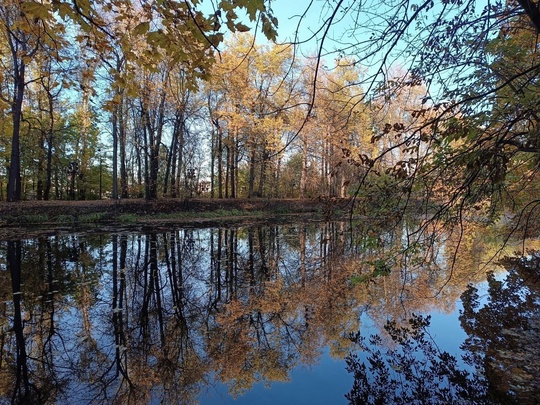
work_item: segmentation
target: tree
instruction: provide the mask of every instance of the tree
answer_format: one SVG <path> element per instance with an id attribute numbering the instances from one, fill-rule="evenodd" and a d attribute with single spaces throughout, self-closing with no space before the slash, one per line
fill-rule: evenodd
<path id="1" fill-rule="evenodd" d="M 26 84 L 26 70 L 28 64 L 39 50 L 41 43 L 44 38 L 45 26 L 40 20 L 36 21 L 26 14 L 18 1 L 6 1 L 0 7 L 0 18 L 2 26 L 2 34 L 8 45 L 11 57 L 11 95 L 9 102 L 11 106 L 12 126 L 11 153 L 8 180 L 7 201 L 18 201 L 21 197 L 22 186 L 21 181 L 20 142 L 20 130 L 22 118 L 23 101 Z"/>
<path id="2" fill-rule="evenodd" d="M 371 124 L 366 105 L 362 100 L 364 90 L 358 84 L 362 76 L 362 71 L 349 59 L 337 59 L 333 66 L 323 67 L 318 74 L 315 91 L 316 96 L 310 116 L 308 130 L 312 132 L 312 139 L 319 148 L 314 151 L 318 156 L 314 157 L 319 161 L 320 178 L 319 193 L 333 197 L 344 197 L 348 196 L 349 185 L 362 176 L 354 162 L 355 157 L 366 153 L 372 136 Z M 303 165 L 305 170 L 305 161 Z"/>
<path id="3" fill-rule="evenodd" d="M 537 32 L 533 21 L 525 14 L 521 14 L 519 8 L 499 11 L 511 13 L 498 27 L 498 37 L 488 37 L 483 43 L 478 65 L 470 76 L 463 79 L 466 85 L 460 91 L 454 90 L 448 93 L 457 101 L 442 108 L 442 112 L 437 112 L 430 121 L 430 128 L 435 134 L 431 145 L 434 149 L 432 164 L 428 163 L 426 172 L 438 176 L 454 190 L 446 204 L 448 208 L 455 207 L 459 209 L 477 205 L 488 200 L 491 214 L 496 214 L 498 207 L 510 201 L 518 211 L 535 200 L 536 192 L 531 193 L 525 203 L 516 205 L 516 197 L 525 186 L 530 193 L 529 182 L 536 177 L 539 148 L 537 132 L 538 119 L 533 100 L 538 90 L 538 84 L 536 79 L 540 66 L 537 54 Z M 444 164 L 434 171 L 434 166 L 444 160 Z"/>
<path id="4" fill-rule="evenodd" d="M 173 121 L 170 145 L 168 150 L 167 163 L 164 179 L 163 190 L 163 194 L 167 195 L 169 188 L 171 197 L 178 197 L 180 186 L 180 174 L 185 171 L 184 147 L 188 133 L 189 123 L 189 119 L 196 115 L 196 106 L 193 100 L 196 96 L 193 93 L 187 86 L 187 79 L 185 72 L 182 68 L 173 69 L 169 77 L 168 85 L 170 89 L 171 105 Z"/>
<path id="5" fill-rule="evenodd" d="M 208 99 L 215 105 L 210 105 L 211 116 L 217 140 L 226 151 L 216 153 L 225 159 L 225 195 L 233 197 L 240 195 L 238 188 L 240 181 L 245 181 L 245 190 L 241 190 L 250 198 L 265 195 L 272 163 L 277 164 L 276 159 L 283 147 L 282 136 L 288 126 L 288 111 L 294 100 L 294 81 L 286 77 L 286 72 L 294 69 L 290 49 L 283 46 L 264 46 L 255 44 L 253 36 L 245 35 L 236 35 L 228 44 L 228 50 L 222 54 L 221 62 L 215 65 L 210 88 L 214 95 Z"/>
<path id="6" fill-rule="evenodd" d="M 38 111 L 41 113 L 46 112 L 47 116 L 45 117 L 40 116 L 40 122 L 42 129 L 39 145 L 45 157 L 45 170 L 43 170 L 43 160 L 39 159 L 37 187 L 37 199 L 49 200 L 52 187 L 52 175 L 53 153 L 55 142 L 55 131 L 57 131 L 56 121 L 57 111 L 58 97 L 62 89 L 61 82 L 58 78 L 59 74 L 53 71 L 53 65 L 54 61 L 51 57 L 40 63 L 38 62 L 42 75 L 39 79 L 40 86 L 45 96 L 43 101 L 40 100 Z"/>
<path id="7" fill-rule="evenodd" d="M 463 329 L 469 334 L 463 346 L 470 352 L 469 359 L 477 362 L 477 366 L 491 383 L 488 388 L 490 397 L 500 399 L 502 403 L 534 403 L 540 391 L 538 360 L 539 348 L 534 342 L 539 334 L 538 300 L 540 289 L 538 268 L 539 260 L 538 251 L 532 251 L 527 258 L 504 258 L 502 263 L 508 271 L 504 279 L 500 280 L 492 273 L 488 274 L 488 287 L 486 300 L 480 298 L 477 287 L 470 285 L 462 295 L 464 308 L 460 315 L 460 319 Z"/>
<path id="8" fill-rule="evenodd" d="M 448 353 L 440 350 L 429 332 L 430 316 L 416 315 L 410 318 L 408 327 L 397 326 L 395 322 L 388 321 L 385 328 L 396 347 L 386 349 L 382 352 L 378 347 L 384 345 L 380 335 L 372 335 L 367 342 L 359 333 L 350 338 L 358 345 L 359 349 L 367 352 L 368 356 L 367 361 L 362 361 L 354 351 L 347 358 L 347 370 L 355 375 L 352 389 L 346 396 L 350 404 L 381 404 L 388 403 L 399 404 L 420 403 L 427 404 L 450 403 L 465 403 L 486 404 L 497 403 L 487 393 L 487 383 L 484 378 L 461 368 L 456 358 Z"/>

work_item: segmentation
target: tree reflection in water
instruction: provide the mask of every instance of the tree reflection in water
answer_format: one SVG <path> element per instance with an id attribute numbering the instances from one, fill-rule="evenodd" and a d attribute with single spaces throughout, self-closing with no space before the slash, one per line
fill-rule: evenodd
<path id="1" fill-rule="evenodd" d="M 374 229 L 367 224 L 355 224 L 351 229 L 344 223 L 331 223 L 249 227 L 234 229 L 180 229 L 164 232 L 103 235 L 62 235 L 1 243 L 0 262 L 8 271 L 0 272 L 0 319 L 1 323 L 0 398 L 17 403 L 137 403 L 194 403 L 212 379 L 225 383 L 233 396 L 240 395 L 259 382 L 288 381 L 291 370 L 301 364 L 315 364 L 327 346 L 332 356 L 343 359 L 354 345 L 347 337 L 361 328 L 359 313 L 363 311 L 376 321 L 385 318 L 396 319 L 395 331 L 399 331 L 403 320 L 432 309 L 452 311 L 455 301 L 471 281 L 471 266 L 480 261 L 477 250 L 469 254 L 464 253 L 451 271 L 444 265 L 455 244 L 450 234 L 441 245 L 427 239 L 417 246 L 418 257 L 403 255 L 403 240 L 409 239 L 405 228 L 392 232 Z M 484 344 L 476 325 L 482 325 L 471 294 L 471 309 L 462 313 L 467 331 L 480 337 L 470 344 L 471 349 L 494 350 L 494 343 Z"/>
<path id="2" fill-rule="evenodd" d="M 21 245 L 20 241 L 9 241 L 7 244 L 7 268 L 11 276 L 12 283 L 13 309 L 13 333 L 15 334 L 14 373 L 14 379 L 13 390 L 11 398 L 12 402 L 28 402 L 30 403 L 39 398 L 39 391 L 35 389 L 35 385 L 30 380 L 29 372 L 27 362 L 27 358 L 25 337 L 23 331 L 23 324 L 21 308 Z"/>
<path id="3" fill-rule="evenodd" d="M 439 350 L 436 343 L 429 333 L 430 317 L 412 316 L 407 327 L 399 326 L 393 321 L 387 322 L 385 329 L 396 346 L 382 350 L 378 347 L 384 347 L 383 339 L 378 335 L 372 335 L 367 343 L 359 334 L 352 337 L 362 351 L 368 353 L 367 366 L 354 352 L 347 357 L 347 370 L 354 374 L 354 384 L 352 389 L 346 396 L 350 403 L 357 404 L 421 404 L 486 403 L 485 385 L 483 380 L 477 376 L 461 369 L 455 357 L 446 352 Z"/>
<path id="4" fill-rule="evenodd" d="M 503 262 L 508 271 L 504 281 L 497 280 L 493 273 L 488 274 L 488 292 L 487 301 L 483 306 L 477 288 L 470 284 L 462 296 L 463 307 L 460 318 L 461 324 L 468 336 L 461 348 L 464 353 L 461 365 L 455 357 L 439 349 L 429 332 L 430 317 L 418 315 L 411 318 L 407 327 L 398 326 L 394 321 L 387 322 L 385 329 L 394 344 L 388 347 L 380 335 L 372 335 L 367 342 L 359 333 L 350 337 L 367 356 L 365 361 L 361 360 L 357 352 L 353 352 L 346 358 L 348 371 L 354 375 L 354 386 L 346 396 L 351 404 L 409 404 L 413 403 L 432 404 L 454 403 L 459 404 L 537 404 L 540 397 L 540 347 L 538 343 L 540 336 L 540 257 L 537 252 L 524 259 L 506 258 Z"/>

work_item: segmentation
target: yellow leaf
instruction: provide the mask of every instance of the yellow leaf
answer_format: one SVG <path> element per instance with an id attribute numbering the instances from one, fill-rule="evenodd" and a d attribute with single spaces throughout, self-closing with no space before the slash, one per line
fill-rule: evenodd
<path id="1" fill-rule="evenodd" d="M 58 4 L 57 3 L 56 7 L 60 16 L 64 19 L 66 19 L 66 17 L 70 17 L 71 19 L 74 15 L 74 12 L 72 8 L 68 3 L 63 2 Z"/>
<path id="2" fill-rule="evenodd" d="M 82 10 L 84 14 L 90 15 L 92 9 L 91 8 L 90 0 L 78 0 L 77 2 L 77 6 Z"/>
<path id="3" fill-rule="evenodd" d="M 45 20 L 49 17 L 49 8 L 45 5 L 40 3 L 34 2 L 28 1 L 30 2 L 25 2 L 21 4 L 21 8 L 24 13 L 30 16 Z"/>

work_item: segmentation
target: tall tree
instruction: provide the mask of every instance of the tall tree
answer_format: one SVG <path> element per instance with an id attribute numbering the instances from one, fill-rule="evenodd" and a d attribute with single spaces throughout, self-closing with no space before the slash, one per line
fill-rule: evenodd
<path id="1" fill-rule="evenodd" d="M 213 70 L 212 89 L 220 98 L 212 97 L 217 105 L 211 107 L 213 124 L 219 141 L 225 133 L 226 139 L 222 143 L 226 153 L 226 186 L 225 194 L 234 197 L 238 195 L 238 188 L 241 179 L 237 175 L 240 163 L 245 163 L 244 168 L 246 175 L 243 193 L 248 197 L 263 196 L 265 189 L 271 162 L 282 148 L 282 135 L 286 131 L 288 110 L 293 102 L 294 83 L 290 78 L 286 78 L 286 72 L 290 70 L 293 62 L 290 48 L 282 46 L 266 46 L 256 45 L 252 36 L 238 35 L 229 43 L 229 47 Z"/>
<path id="2" fill-rule="evenodd" d="M 39 50 L 44 36 L 45 27 L 41 20 L 36 20 L 27 14 L 19 1 L 7 1 L 0 4 L 0 18 L 2 26 L 2 35 L 8 43 L 11 59 L 11 95 L 10 99 L 12 120 L 12 128 L 11 151 L 8 180 L 7 201 L 20 201 L 22 188 L 21 179 L 20 138 L 20 131 L 24 96 L 26 84 L 26 70 L 28 64 Z"/>
<path id="3" fill-rule="evenodd" d="M 345 197 L 349 187 L 360 175 L 354 163 L 357 156 L 366 152 L 372 135 L 371 122 L 366 104 L 362 100 L 364 92 L 359 83 L 362 73 L 352 60 L 342 59 L 329 66 L 320 69 L 316 76 L 311 64 L 306 62 L 307 78 L 304 82 L 305 90 L 306 104 L 310 103 L 315 91 L 315 97 L 306 122 L 298 140 L 302 157 L 300 184 L 301 196 L 306 193 L 308 186 L 308 166 L 317 171 L 316 179 L 310 187 L 312 192 L 333 197 Z"/>

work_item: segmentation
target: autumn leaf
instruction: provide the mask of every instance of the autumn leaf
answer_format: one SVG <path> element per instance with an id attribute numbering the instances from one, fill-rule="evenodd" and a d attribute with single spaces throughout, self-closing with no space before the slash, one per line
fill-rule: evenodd
<path id="1" fill-rule="evenodd" d="M 36 17 L 43 20 L 47 19 L 49 16 L 49 9 L 46 5 L 35 2 L 25 2 L 21 4 L 21 8 L 24 13 L 30 16 Z"/>
<path id="2" fill-rule="evenodd" d="M 142 22 L 139 24 L 134 28 L 133 33 L 136 35 L 141 35 L 145 34 L 149 31 L 150 27 L 150 23 L 147 21 L 143 22 Z"/>
<path id="3" fill-rule="evenodd" d="M 264 0 L 254 0 L 246 1 L 248 0 L 245 0 L 241 1 L 236 2 L 240 4 L 241 4 L 242 7 L 245 7 L 247 12 L 249 16 L 252 21 L 254 20 L 257 13 L 258 12 L 260 12 L 265 11 Z"/>
<path id="4" fill-rule="evenodd" d="M 246 32 L 250 30 L 250 27 L 247 26 L 241 23 L 237 23 L 235 27 L 237 31 L 242 32 Z"/>

